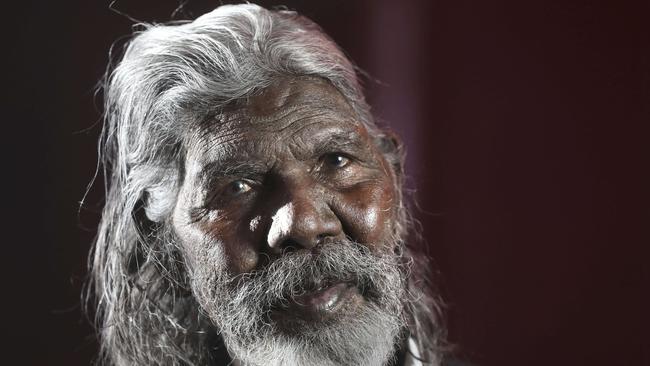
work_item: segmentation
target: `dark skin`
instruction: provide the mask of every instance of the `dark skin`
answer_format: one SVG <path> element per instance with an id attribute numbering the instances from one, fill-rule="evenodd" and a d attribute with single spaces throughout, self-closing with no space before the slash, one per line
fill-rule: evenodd
<path id="1" fill-rule="evenodd" d="M 189 138 L 186 160 L 185 175 L 173 216 L 173 225 L 185 249 L 189 267 L 195 264 L 192 254 L 195 245 L 217 245 L 225 260 L 219 266 L 234 276 L 262 268 L 275 258 L 291 251 L 317 251 L 319 244 L 326 238 L 350 238 L 376 252 L 392 251 L 382 245 L 394 230 L 396 193 L 394 172 L 344 97 L 328 82 L 313 78 L 287 78 L 234 107 L 227 120 L 208 124 Z M 352 311 L 354 303 L 364 301 L 359 292 L 350 294 L 347 309 Z"/>

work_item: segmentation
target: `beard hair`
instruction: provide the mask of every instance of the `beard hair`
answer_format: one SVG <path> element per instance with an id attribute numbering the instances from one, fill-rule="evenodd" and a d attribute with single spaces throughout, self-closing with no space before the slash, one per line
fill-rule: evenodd
<path id="1" fill-rule="evenodd" d="M 366 246 L 345 240 L 327 240 L 319 246 L 316 252 L 297 251 L 284 254 L 264 268 L 249 273 L 232 276 L 225 270 L 223 254 L 218 246 L 204 247 L 197 252 L 195 265 L 191 273 L 192 289 L 199 304 L 221 334 L 229 353 L 244 365 L 384 365 L 391 359 L 406 323 L 403 300 L 406 296 L 406 271 L 397 254 L 374 254 Z M 354 314 L 345 314 L 330 321 L 307 323 L 290 332 L 283 331 L 270 317 L 272 310 L 284 307 L 297 297 L 336 282 L 346 282 L 355 286 L 364 299 L 354 310 Z M 398 244 L 394 239 L 387 249 Z"/>

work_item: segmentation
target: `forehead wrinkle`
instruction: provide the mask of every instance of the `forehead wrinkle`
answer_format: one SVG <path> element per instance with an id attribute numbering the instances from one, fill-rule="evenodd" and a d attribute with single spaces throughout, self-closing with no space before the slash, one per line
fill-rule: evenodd
<path id="1" fill-rule="evenodd" d="M 325 104 L 336 107 L 338 109 L 345 110 L 356 116 L 356 112 L 345 95 L 328 80 L 320 77 L 308 76 L 291 76 L 281 77 L 273 84 L 261 90 L 257 94 L 249 96 L 246 100 L 246 104 L 252 112 L 258 116 L 269 115 L 291 106 L 306 105 L 315 105 L 322 108 Z"/>
<path id="2" fill-rule="evenodd" d="M 323 121 L 334 121 L 354 124 L 358 122 L 354 119 L 341 113 L 339 109 L 321 106 L 302 105 L 298 106 L 292 106 L 280 114 L 264 116 L 255 116 L 250 119 L 250 123 L 256 126 L 254 127 L 260 129 L 267 131 L 271 131 L 282 132 L 289 128 L 297 122 L 303 121 L 309 119 L 319 119 Z"/>
<path id="3" fill-rule="evenodd" d="M 268 145 L 272 143 L 275 139 L 267 138 L 259 139 L 254 137 L 255 126 L 249 125 L 242 125 L 235 127 L 230 127 L 226 125 L 224 129 L 227 133 L 202 133 L 200 146 L 194 150 L 193 155 L 200 165 L 207 166 L 211 164 L 213 173 L 219 173 L 219 165 L 223 165 L 226 168 L 236 165 L 252 165 L 255 161 L 257 165 L 262 164 L 267 157 Z"/>
<path id="4" fill-rule="evenodd" d="M 262 122 L 269 120 L 275 120 L 284 118 L 293 113 L 299 112 L 301 110 L 309 108 L 311 105 L 306 103 L 294 104 L 284 104 L 271 107 L 264 107 L 269 110 L 263 112 L 257 107 L 248 103 L 247 105 L 241 108 L 240 113 L 252 120 L 256 120 Z"/>
<path id="5" fill-rule="evenodd" d="M 200 125 L 196 134 L 196 139 L 200 145 L 202 145 L 206 153 L 217 147 L 225 145 L 229 145 L 239 140 L 245 140 L 251 137 L 249 133 L 252 132 L 264 131 L 269 132 L 281 132 L 285 127 L 293 122 L 293 119 L 287 119 L 288 116 L 298 110 L 309 109 L 305 106 L 296 106 L 278 115 L 272 115 L 260 117 L 245 115 L 247 114 L 241 112 L 229 113 L 227 117 L 209 124 L 204 124 Z M 276 127 L 282 122 L 282 127 L 278 128 Z"/>
<path id="6" fill-rule="evenodd" d="M 317 130 L 339 130 L 347 134 L 355 132 L 347 126 L 356 125 L 356 121 L 352 122 L 338 119 L 330 119 L 331 114 L 325 111 L 314 114 L 300 116 L 286 120 L 273 120 L 269 119 L 261 126 L 246 123 L 240 120 L 241 124 L 232 127 L 230 132 L 213 136 L 206 136 L 206 147 L 205 152 L 211 155 L 216 154 L 228 159 L 231 155 L 248 155 L 243 153 L 249 152 L 253 154 L 257 153 L 263 155 L 275 141 L 283 141 L 285 145 L 274 147 L 275 150 L 304 139 L 301 135 L 309 134 L 306 130 L 323 125 Z"/>
<path id="7" fill-rule="evenodd" d="M 240 134 L 233 133 L 218 138 L 213 136 L 211 137 L 206 136 L 199 142 L 195 152 L 193 155 L 200 165 L 204 164 L 211 161 L 225 160 L 234 154 L 235 146 L 232 142 L 242 139 L 241 138 Z"/>
<path id="8" fill-rule="evenodd" d="M 200 126 L 196 134 L 197 144 L 203 148 L 199 153 L 210 156 L 214 158 L 220 155 L 232 153 L 232 150 L 237 149 L 237 141 L 245 140 L 247 134 L 255 127 L 247 123 L 247 117 L 233 113 L 222 119 L 217 120 L 210 124 L 204 124 Z"/>
<path id="9" fill-rule="evenodd" d="M 341 148 L 346 146 L 365 147 L 358 132 L 347 123 L 343 123 L 339 121 L 322 121 L 312 116 L 294 119 L 290 125 L 285 126 L 279 131 L 269 128 L 262 129 L 270 134 L 257 135 L 248 133 L 260 131 L 252 126 L 244 131 L 238 131 L 210 138 L 206 136 L 206 145 L 210 143 L 203 152 L 205 159 L 213 161 L 224 161 L 262 160 L 266 157 L 284 152 L 296 157 L 308 158 L 314 154 L 330 148 Z M 290 129 L 295 125 L 295 129 Z"/>
<path id="10" fill-rule="evenodd" d="M 312 116 L 306 116 L 298 118 L 292 121 L 287 125 L 282 128 L 279 132 L 288 133 L 288 136 L 293 137 L 301 133 L 307 129 L 316 125 L 321 125 L 326 124 L 322 129 L 326 129 L 334 123 L 340 122 L 333 120 L 325 120 L 318 119 L 319 115 L 314 115 Z"/>
<path id="11" fill-rule="evenodd" d="M 327 135 L 334 133 L 339 135 L 336 145 L 341 145 L 341 137 L 354 132 L 361 122 L 357 120 L 346 99 L 339 94 L 334 98 L 319 98 L 321 92 L 307 93 L 301 89 L 290 89 L 291 93 L 282 93 L 282 100 L 275 105 L 267 106 L 266 113 L 255 108 L 249 100 L 235 110 L 222 113 L 218 118 L 212 118 L 213 122 L 201 124 L 195 136 L 195 156 L 201 164 L 213 161 L 219 162 L 217 165 L 235 161 L 247 160 L 256 155 L 260 161 L 269 156 L 278 154 L 283 150 L 294 157 L 312 155 L 332 143 Z M 312 141 L 316 134 L 320 141 Z M 268 154 L 272 149 L 275 154 Z"/>
<path id="12" fill-rule="evenodd" d="M 252 131 L 257 132 L 262 131 L 270 133 L 282 133 L 299 123 L 309 119 L 329 120 L 354 125 L 361 123 L 355 119 L 356 115 L 345 98 L 336 89 L 334 102 L 331 98 L 319 98 L 320 92 L 306 94 L 304 89 L 290 87 L 285 89 L 280 88 L 277 99 L 271 101 L 260 109 L 255 107 L 254 97 L 247 98 L 245 103 L 238 108 L 222 114 L 220 118 L 214 118 L 212 123 L 203 123 L 199 125 L 198 140 L 202 142 L 204 153 L 210 155 L 221 153 L 227 153 L 239 147 L 236 142 L 250 138 L 248 132 Z M 320 120 L 312 123 L 307 123 L 291 133 L 292 137 Z M 259 143 L 265 139 L 253 136 Z M 265 102 L 258 99 L 257 103 Z M 271 111 L 264 114 L 264 110 Z M 275 137 L 271 136 L 270 140 Z"/>

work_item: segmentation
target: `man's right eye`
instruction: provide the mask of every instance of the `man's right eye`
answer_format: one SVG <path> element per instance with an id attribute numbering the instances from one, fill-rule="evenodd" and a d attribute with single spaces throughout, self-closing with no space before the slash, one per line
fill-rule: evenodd
<path id="1" fill-rule="evenodd" d="M 228 184 L 228 185 L 225 189 L 225 194 L 232 197 L 238 196 L 242 194 L 246 193 L 252 189 L 252 185 L 248 182 L 244 180 L 237 180 Z"/>

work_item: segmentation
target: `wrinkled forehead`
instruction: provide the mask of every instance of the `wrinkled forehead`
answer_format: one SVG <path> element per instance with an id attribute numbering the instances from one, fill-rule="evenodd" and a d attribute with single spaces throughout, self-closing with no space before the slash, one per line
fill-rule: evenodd
<path id="1" fill-rule="evenodd" d="M 241 111 L 255 121 L 263 122 L 265 119 L 277 117 L 299 108 L 310 108 L 339 113 L 351 117 L 355 115 L 353 110 L 343 95 L 329 82 L 323 79 L 314 77 L 290 77 L 280 79 L 269 87 L 243 101 Z"/>
<path id="2" fill-rule="evenodd" d="M 246 98 L 236 101 L 218 116 L 209 118 L 197 126 L 190 135 L 188 143 L 188 152 L 196 159 L 206 158 L 212 160 L 221 155 L 235 153 L 242 155 L 251 150 L 263 150 L 269 145 L 282 141 L 297 144 L 318 137 L 322 139 L 328 136 L 349 135 L 356 135 L 365 140 L 368 134 L 355 111 L 341 93 L 326 80 L 313 77 L 294 77 L 281 79 L 265 89 Z"/>

